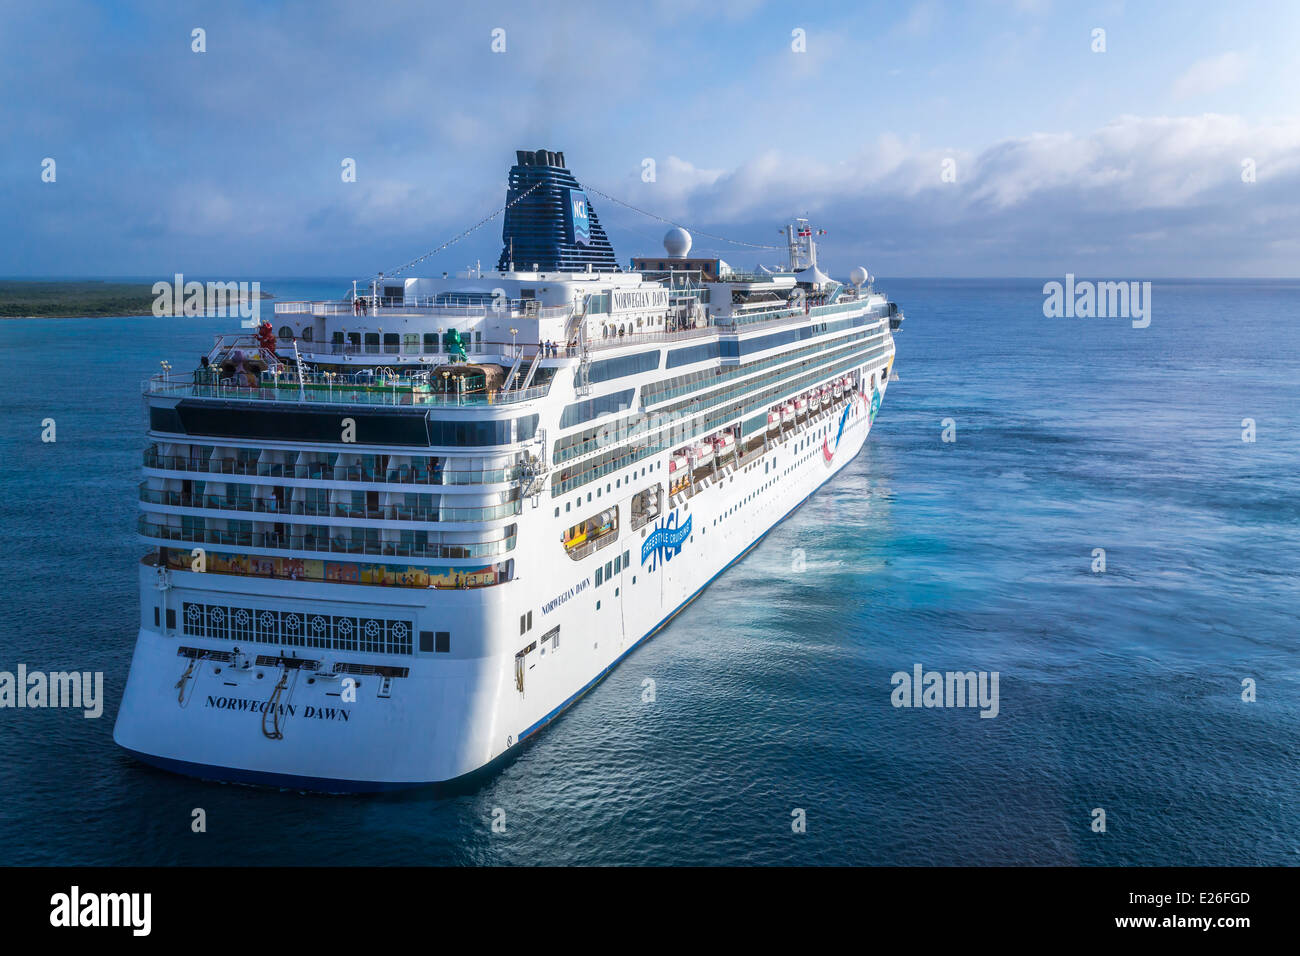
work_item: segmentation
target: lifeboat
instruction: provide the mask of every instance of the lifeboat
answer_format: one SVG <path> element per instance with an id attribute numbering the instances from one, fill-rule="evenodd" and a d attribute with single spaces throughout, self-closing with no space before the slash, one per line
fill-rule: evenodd
<path id="1" fill-rule="evenodd" d="M 684 455 L 674 455 L 669 462 L 669 473 L 670 477 L 676 476 L 680 473 L 684 474 L 688 467 L 688 458 Z"/>
<path id="2" fill-rule="evenodd" d="M 767 427 L 769 431 L 775 431 L 779 429 L 780 425 L 780 416 L 778 412 L 774 411 L 769 411 L 767 415 Z"/>
<path id="3" fill-rule="evenodd" d="M 782 423 L 790 422 L 794 420 L 795 410 L 793 404 L 786 404 L 781 407 L 780 414 L 780 419 Z"/>
<path id="4" fill-rule="evenodd" d="M 716 453 L 719 459 L 735 450 L 735 436 L 729 433 L 724 433 L 713 438 L 713 445 Z"/>
<path id="5" fill-rule="evenodd" d="M 815 412 L 820 408 L 821 402 L 820 391 L 814 390 L 809 394 L 808 405 L 810 411 Z"/>
<path id="6" fill-rule="evenodd" d="M 714 454 L 714 446 L 710 443 L 703 443 L 696 446 L 694 451 L 695 467 L 698 468 L 708 464 L 713 460 Z"/>
<path id="7" fill-rule="evenodd" d="M 831 391 L 833 398 L 838 399 L 842 396 L 843 392 L 840 382 L 836 381 L 831 387 Z"/>
<path id="8" fill-rule="evenodd" d="M 796 415 L 806 415 L 808 403 L 803 397 L 800 397 L 795 399 L 794 406 Z"/>

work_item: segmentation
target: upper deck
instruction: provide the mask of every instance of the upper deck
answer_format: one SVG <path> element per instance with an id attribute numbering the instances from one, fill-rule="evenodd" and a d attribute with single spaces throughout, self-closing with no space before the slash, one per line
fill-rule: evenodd
<path id="1" fill-rule="evenodd" d="M 785 300 L 716 317 L 701 312 L 693 325 L 676 315 L 678 322 L 652 326 L 606 322 L 598 338 L 579 334 L 573 342 L 470 342 L 463 355 L 446 351 L 441 330 L 419 336 L 384 333 L 393 339 L 372 341 L 319 343 L 290 335 L 277 336 L 276 356 L 296 353 L 306 367 L 301 371 L 278 361 L 256 375 L 256 385 L 246 377 L 222 376 L 214 371 L 240 348 L 252 357 L 260 348 L 252 335 L 219 335 L 210 354 L 210 367 L 187 374 L 167 372 L 154 375 L 142 384 L 147 397 L 212 399 L 241 402 L 480 409 L 543 400 L 550 394 L 550 380 L 559 368 L 579 368 L 593 356 L 637 351 L 649 345 L 695 344 L 713 339 L 738 338 L 862 311 L 886 313 L 888 302 L 882 295 L 841 287 L 839 293 L 793 308 Z M 506 372 L 503 388 L 461 391 L 448 371 L 458 361 L 499 365 Z M 438 315 L 441 307 L 393 302 L 373 305 L 370 315 L 377 323 L 400 316 Z M 336 302 L 278 303 L 277 314 L 285 306 L 310 308 L 286 310 L 281 314 L 335 315 Z M 551 309 L 552 317 L 567 322 L 582 314 L 571 309 Z M 339 371 L 307 371 L 321 364 Z M 541 376 L 545 384 L 531 384 Z"/>

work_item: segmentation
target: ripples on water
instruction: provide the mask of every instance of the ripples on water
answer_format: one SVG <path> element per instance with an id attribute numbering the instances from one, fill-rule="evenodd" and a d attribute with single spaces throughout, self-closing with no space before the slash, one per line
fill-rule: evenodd
<path id="1" fill-rule="evenodd" d="M 186 369 L 227 321 L 134 319 L 2 321 L 4 421 L 0 428 L 1 667 L 104 670 L 108 703 L 100 721 L 58 711 L 0 713 L 0 838 L 7 862 L 292 864 L 387 863 L 1204 864 L 1297 863 L 1297 599 L 1300 574 L 1298 285 L 1291 283 L 1156 283 L 1152 326 L 1137 331 L 1121 320 L 1045 320 L 1040 282 L 911 281 L 887 284 L 907 313 L 894 383 L 864 453 L 673 622 L 500 770 L 450 795 L 329 797 L 200 783 L 135 765 L 110 740 L 137 617 L 135 495 L 144 425 L 137 385 L 163 357 Z M 927 669 L 1000 671 L 1000 715 L 990 721 L 973 710 L 894 709 L 889 675 L 918 663 Z M 208 810 L 208 835 L 188 832 L 192 807 Z M 42 418 L 57 419 L 58 444 L 39 443 Z M 1259 702 L 1240 702 L 1241 678 L 1258 681 Z M 1089 831 L 1092 808 L 1106 808 L 1108 833 Z M 807 810 L 808 833 L 791 833 L 791 809 Z M 1240 441 L 1244 417 L 1257 420 L 1258 442 Z M 940 442 L 942 419 L 957 421 L 957 442 Z M 506 810 L 507 833 L 490 833 L 491 812 Z M 1107 573 L 1089 571 L 1096 547 L 1106 548 Z M 644 678 L 655 680 L 657 702 L 641 703 Z M 806 571 L 792 572 L 795 548 L 805 551 Z"/>

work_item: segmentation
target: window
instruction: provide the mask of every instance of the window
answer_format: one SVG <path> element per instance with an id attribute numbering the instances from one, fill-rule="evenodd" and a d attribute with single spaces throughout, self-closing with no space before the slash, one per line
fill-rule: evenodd
<path id="1" fill-rule="evenodd" d="M 440 631 L 436 632 L 435 651 L 439 653 L 448 653 L 450 650 L 450 637 L 449 632 Z"/>
<path id="2" fill-rule="evenodd" d="M 281 327 L 278 333 L 278 337 L 282 339 L 291 339 L 293 336 L 292 329 L 287 325 Z"/>
<path id="3" fill-rule="evenodd" d="M 313 328 L 309 326 L 302 329 L 302 337 L 305 342 L 313 342 Z"/>
<path id="4" fill-rule="evenodd" d="M 599 587 L 603 582 L 603 568 L 597 567 L 595 575 L 595 586 Z"/>
<path id="5" fill-rule="evenodd" d="M 658 369 L 660 365 L 660 352 L 656 350 L 629 356 L 595 361 L 589 367 L 588 380 L 593 384 L 624 376 L 636 374 Z"/>
<path id="6" fill-rule="evenodd" d="M 420 631 L 419 651 L 424 652 L 433 652 L 434 648 L 434 632 L 430 631 Z"/>
<path id="7" fill-rule="evenodd" d="M 567 428 L 588 421 L 603 415 L 632 408 L 633 390 L 626 390 L 569 405 L 564 408 L 561 418 L 561 428 Z"/>
<path id="8" fill-rule="evenodd" d="M 521 636 L 525 634 L 527 630 L 526 621 L 526 615 L 521 615 L 520 622 L 520 634 Z"/>

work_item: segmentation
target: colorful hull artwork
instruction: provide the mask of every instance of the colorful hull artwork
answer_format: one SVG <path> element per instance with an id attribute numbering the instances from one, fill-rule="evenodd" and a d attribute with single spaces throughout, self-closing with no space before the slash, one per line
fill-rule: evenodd
<path id="1" fill-rule="evenodd" d="M 829 466 L 832 462 L 843 436 L 844 430 L 851 416 L 856 413 L 858 406 L 858 399 L 855 393 L 853 400 L 846 404 L 841 414 L 835 436 L 834 445 L 831 444 L 829 435 L 823 439 L 823 452 L 824 462 Z M 880 401 L 876 400 L 875 407 L 879 405 Z"/>

